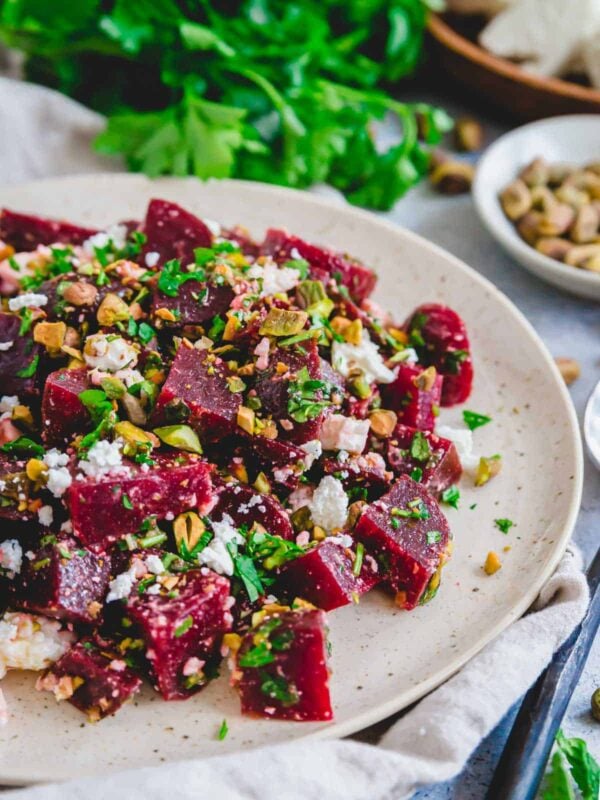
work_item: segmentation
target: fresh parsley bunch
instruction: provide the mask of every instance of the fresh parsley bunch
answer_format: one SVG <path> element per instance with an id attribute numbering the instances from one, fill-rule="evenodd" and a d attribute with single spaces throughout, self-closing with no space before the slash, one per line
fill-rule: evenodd
<path id="1" fill-rule="evenodd" d="M 302 187 L 324 180 L 344 192 L 351 202 L 379 209 L 388 208 L 424 175 L 428 165 L 427 144 L 435 144 L 450 124 L 445 113 L 424 104 L 406 104 L 392 98 L 385 89 L 413 70 L 420 57 L 428 7 L 439 0 L 247 0 L 224 2 L 205 0 L 76 0 L 0 0 L 0 38 L 26 54 L 26 77 L 64 92 L 108 115 L 108 127 L 95 144 L 104 153 L 124 155 L 130 168 L 153 176 L 164 174 L 245 178 Z M 389 113 L 399 121 L 399 141 L 383 151 L 375 143 L 374 126 Z"/>

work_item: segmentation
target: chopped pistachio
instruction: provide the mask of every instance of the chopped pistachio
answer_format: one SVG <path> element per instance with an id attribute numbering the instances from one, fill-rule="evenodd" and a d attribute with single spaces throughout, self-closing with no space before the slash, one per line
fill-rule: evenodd
<path id="1" fill-rule="evenodd" d="M 67 327 L 64 322 L 40 322 L 35 325 L 33 332 L 34 341 L 43 345 L 46 349 L 49 355 L 54 357 L 61 354 L 61 349 L 65 341 Z"/>
<path id="2" fill-rule="evenodd" d="M 126 386 L 121 380 L 113 376 L 109 377 L 106 377 L 101 380 L 101 387 L 109 399 L 120 399 L 126 394 Z"/>
<path id="3" fill-rule="evenodd" d="M 485 563 L 483 568 L 486 574 L 491 576 L 501 569 L 502 565 L 499 556 L 494 551 L 490 551 L 487 555 Z"/>
<path id="4" fill-rule="evenodd" d="M 98 294 L 98 290 L 93 284 L 82 281 L 74 282 L 66 285 L 62 293 L 64 300 L 70 304 L 76 306 L 91 306 L 95 303 Z"/>
<path id="5" fill-rule="evenodd" d="M 305 530 L 310 530 L 313 526 L 310 510 L 308 506 L 301 506 L 289 516 L 295 531 L 298 533 Z"/>
<path id="6" fill-rule="evenodd" d="M 178 424 L 156 428 L 155 427 L 154 432 L 163 443 L 178 449 L 199 454 L 203 453 L 200 441 L 197 434 L 190 426 L 182 424 Z"/>
<path id="7" fill-rule="evenodd" d="M 240 404 L 237 414 L 237 425 L 251 435 L 254 435 L 255 419 L 255 414 L 253 410 Z"/>
<path id="8" fill-rule="evenodd" d="M 297 285 L 297 293 L 299 304 L 304 308 L 308 308 L 317 305 L 322 301 L 328 299 L 323 282 L 316 280 L 306 280 Z"/>
<path id="9" fill-rule="evenodd" d="M 32 412 L 28 406 L 19 404 L 13 407 L 11 417 L 13 422 L 19 423 L 29 427 L 33 427 L 34 423 Z"/>
<path id="10" fill-rule="evenodd" d="M 233 314 L 229 314 L 227 320 L 225 327 L 223 331 L 222 337 L 224 341 L 232 341 L 235 337 L 236 333 L 241 327 L 241 323 L 239 319 Z"/>
<path id="11" fill-rule="evenodd" d="M 263 322 L 258 332 L 262 335 L 283 336 L 289 336 L 299 333 L 304 327 L 308 319 L 308 314 L 304 311 L 298 311 L 276 308 L 272 308 Z"/>
<path id="12" fill-rule="evenodd" d="M 271 491 L 271 486 L 269 480 L 263 472 L 259 472 L 253 485 L 258 492 L 262 494 L 269 494 Z"/>
<path id="13" fill-rule="evenodd" d="M 362 333 L 363 329 L 361 319 L 355 319 L 344 330 L 343 334 L 345 341 L 353 345 L 360 345 L 362 340 Z"/>
<path id="14" fill-rule="evenodd" d="M 500 473 L 502 466 L 501 455 L 495 455 L 490 457 L 481 457 L 479 463 L 474 481 L 475 485 L 479 487 L 485 485 L 487 482 Z"/>
<path id="15" fill-rule="evenodd" d="M 371 425 L 371 429 L 376 436 L 380 438 L 388 438 L 392 435 L 397 423 L 397 415 L 393 410 L 379 409 L 370 413 L 369 418 Z"/>
<path id="16" fill-rule="evenodd" d="M 362 373 L 350 379 L 348 387 L 354 395 L 361 399 L 366 399 L 371 396 L 371 388 L 369 384 Z"/>
<path id="17" fill-rule="evenodd" d="M 109 292 L 103 299 L 97 311 L 97 320 L 100 325 L 109 327 L 114 325 L 118 322 L 128 321 L 130 314 L 129 307 L 125 301 L 117 295 Z"/>
<path id="18" fill-rule="evenodd" d="M 125 455 L 135 455 L 140 449 L 147 449 L 159 443 L 156 437 L 140 428 L 128 421 L 121 421 L 114 425 L 114 431 L 117 436 L 123 439 L 125 443 L 124 450 Z"/>
<path id="19" fill-rule="evenodd" d="M 434 387 L 437 376 L 437 372 L 434 366 L 430 366 L 418 375 L 413 378 L 413 383 L 418 390 L 425 391 L 431 391 Z"/>
<path id="20" fill-rule="evenodd" d="M 246 385 L 243 380 L 237 376 L 229 376 L 226 380 L 229 391 L 233 393 L 237 393 L 242 392 L 246 389 Z"/>
<path id="21" fill-rule="evenodd" d="M 48 472 L 48 468 L 44 462 L 38 459 L 32 458 L 27 463 L 25 468 L 27 477 L 34 482 L 40 481 Z"/>
<path id="22" fill-rule="evenodd" d="M 321 526 L 315 525 L 312 532 L 313 539 L 317 541 L 323 541 L 326 537 L 326 532 Z"/>
<path id="23" fill-rule="evenodd" d="M 190 553 L 198 543 L 202 535 L 205 531 L 205 527 L 204 523 L 197 513 L 189 511 L 178 515 L 174 521 L 173 526 L 173 531 L 177 545 L 180 549 L 182 541 Z"/>

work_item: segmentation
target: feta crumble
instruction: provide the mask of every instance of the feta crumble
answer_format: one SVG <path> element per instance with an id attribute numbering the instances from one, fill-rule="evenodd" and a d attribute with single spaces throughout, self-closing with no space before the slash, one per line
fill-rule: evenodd
<path id="1" fill-rule="evenodd" d="M 279 267 L 274 261 L 268 261 L 262 269 L 262 278 L 263 282 L 260 296 L 263 297 L 278 293 L 285 293 L 296 287 L 300 281 L 301 275 L 298 270 L 290 267 Z"/>
<path id="2" fill-rule="evenodd" d="M 348 498 L 341 482 L 332 476 L 328 476 L 322 478 L 311 499 L 309 505 L 312 520 L 317 525 L 329 532 L 338 529 L 343 528 L 346 522 L 348 507 Z"/>
<path id="3" fill-rule="evenodd" d="M 0 398 L 0 420 L 7 419 L 11 419 L 13 410 L 20 402 L 18 396 L 9 396 L 5 395 Z"/>
<path id="4" fill-rule="evenodd" d="M 66 466 L 69 462 L 69 456 L 56 449 L 51 449 L 45 453 L 43 460 L 48 468 L 46 487 L 55 497 L 61 497 L 72 483 L 72 476 Z"/>
<path id="5" fill-rule="evenodd" d="M 14 343 L 14 341 L 9 341 L 7 342 L 1 342 L 0 345 L 0 352 L 4 352 L 9 350 L 13 347 Z"/>
<path id="6" fill-rule="evenodd" d="M 315 439 L 304 443 L 300 447 L 306 454 L 303 460 L 304 461 L 305 469 L 309 469 L 317 459 L 321 456 L 323 449 L 321 441 Z"/>
<path id="7" fill-rule="evenodd" d="M 88 254 L 93 256 L 96 248 L 102 249 L 112 244 L 113 249 L 120 250 L 126 246 L 128 231 L 127 226 L 120 224 L 116 224 L 111 226 L 104 231 L 100 231 L 83 242 L 83 250 Z"/>
<path id="8" fill-rule="evenodd" d="M 332 366 L 345 377 L 349 377 L 351 370 L 358 368 L 362 371 L 367 382 L 390 383 L 395 379 L 395 373 L 386 366 L 377 346 L 369 337 L 367 332 L 363 330 L 361 344 L 355 345 L 345 342 L 334 341 L 332 345 Z"/>
<path id="9" fill-rule="evenodd" d="M 353 544 L 353 538 L 348 534 L 343 533 L 328 537 L 327 541 L 333 542 L 342 546 L 346 548 L 351 548 Z"/>
<path id="10" fill-rule="evenodd" d="M 53 521 L 53 508 L 49 505 L 44 505 L 38 509 L 38 517 L 40 524 L 46 527 L 50 527 Z"/>
<path id="11" fill-rule="evenodd" d="M 21 569 L 23 556 L 22 548 L 18 540 L 14 539 L 8 539 L 0 543 L 0 567 L 5 570 L 12 573 L 19 573 Z"/>
<path id="12" fill-rule="evenodd" d="M 46 305 L 48 302 L 48 297 L 42 294 L 30 292 L 31 293 L 25 293 L 9 299 L 8 305 L 10 310 L 15 312 L 27 307 L 40 307 Z"/>
<path id="13" fill-rule="evenodd" d="M 347 417 L 340 414 L 331 414 L 325 420 L 320 433 L 320 439 L 322 446 L 325 450 L 338 450 L 358 454 L 362 452 L 366 445 L 370 424 L 369 420 L 359 420 Z"/>
<path id="14" fill-rule="evenodd" d="M 134 367 L 138 360 L 138 352 L 135 347 L 120 336 L 97 333 L 87 338 L 83 354 L 86 364 L 93 369 L 104 370 L 108 372 L 115 373 L 128 367 Z"/>
<path id="15" fill-rule="evenodd" d="M 100 440 L 93 445 L 88 452 L 85 459 L 79 461 L 78 467 L 86 476 L 96 478 L 109 474 L 121 472 L 127 469 L 123 463 L 122 458 L 122 452 L 123 440 L 119 438 L 112 442 L 105 440 Z"/>
<path id="16" fill-rule="evenodd" d="M 218 573 L 223 575 L 232 576 L 234 569 L 234 564 L 227 547 L 228 543 L 242 544 L 246 541 L 234 525 L 232 518 L 225 513 L 220 522 L 212 522 L 214 537 L 210 542 L 198 555 L 199 564 L 206 566 Z"/>
<path id="17" fill-rule="evenodd" d="M 158 575 L 162 574 L 165 570 L 163 563 L 160 557 L 154 554 L 150 554 L 152 555 L 147 556 L 145 560 L 146 567 L 151 574 Z"/>
<path id="18" fill-rule="evenodd" d="M 465 470 L 476 470 L 479 463 L 479 457 L 473 451 L 473 434 L 471 430 L 464 428 L 456 428 L 446 425 L 438 425 L 435 432 L 439 436 L 453 442 L 457 450 L 462 465 Z"/>
<path id="19" fill-rule="evenodd" d="M 155 267 L 160 259 L 160 253 L 155 251 L 151 251 L 145 254 L 145 263 L 148 268 L 151 268 Z"/>
<path id="20" fill-rule="evenodd" d="M 60 622 L 40 616 L 16 612 L 7 612 L 0 622 L 0 678 L 3 678 L 9 669 L 40 670 L 47 668 L 67 651 L 75 637 L 71 632 L 61 630 Z"/>

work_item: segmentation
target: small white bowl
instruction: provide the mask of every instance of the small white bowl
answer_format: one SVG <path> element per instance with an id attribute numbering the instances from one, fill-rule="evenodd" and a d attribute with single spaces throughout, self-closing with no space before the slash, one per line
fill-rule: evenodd
<path id="1" fill-rule="evenodd" d="M 473 198 L 480 217 L 491 234 L 521 265 L 547 282 L 578 296 L 600 300 L 600 274 L 569 266 L 539 253 L 521 238 L 510 220 L 505 216 L 498 198 L 500 191 L 517 176 L 520 169 L 536 157 L 541 156 L 550 162 L 560 162 L 578 165 L 600 160 L 600 115 L 583 114 L 550 118 L 528 124 L 514 130 L 498 139 L 484 154 L 478 165 L 473 186 Z"/>

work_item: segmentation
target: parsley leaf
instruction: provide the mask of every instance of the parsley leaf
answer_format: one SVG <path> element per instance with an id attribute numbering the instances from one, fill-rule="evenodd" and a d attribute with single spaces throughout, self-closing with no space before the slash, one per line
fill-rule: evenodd
<path id="1" fill-rule="evenodd" d="M 188 615 L 175 629 L 173 634 L 175 638 L 179 638 L 185 634 L 193 625 L 194 621 L 192 615 Z"/>
<path id="2" fill-rule="evenodd" d="M 492 421 L 491 417 L 467 410 L 463 410 L 463 419 L 468 428 L 472 431 L 487 424 Z"/>
<path id="3" fill-rule="evenodd" d="M 43 447 L 39 444 L 24 436 L 22 436 L 17 439 L 0 446 L 0 451 L 6 453 L 18 455 L 29 455 L 38 458 L 42 458 L 45 452 Z"/>
<path id="4" fill-rule="evenodd" d="M 229 731 L 228 726 L 227 720 L 223 719 L 216 738 L 220 741 L 223 741 L 227 736 Z"/>
<path id="5" fill-rule="evenodd" d="M 20 370 L 15 373 L 17 377 L 27 378 L 32 377 L 35 373 L 37 369 L 40 360 L 39 355 L 35 355 L 31 362 L 27 366 Z"/>
<path id="6" fill-rule="evenodd" d="M 442 492 L 441 498 L 443 502 L 458 510 L 458 505 L 460 498 L 460 492 L 457 486 L 452 486 Z"/>
<path id="7" fill-rule="evenodd" d="M 426 462 L 430 458 L 431 450 L 429 443 L 423 432 L 417 431 L 414 436 L 410 448 L 410 454 L 416 461 Z"/>
<path id="8" fill-rule="evenodd" d="M 583 800 L 597 800 L 600 788 L 600 767 L 588 750 L 586 743 L 581 738 L 566 738 L 561 730 L 555 739 L 559 750 L 567 760 L 570 766 L 571 774 L 579 789 Z"/>
<path id="9" fill-rule="evenodd" d="M 512 520 L 505 518 L 501 518 L 493 520 L 496 526 L 502 533 L 507 534 L 509 531 L 515 524 Z"/>
<path id="10" fill-rule="evenodd" d="M 302 423 L 315 418 L 327 407 L 332 405 L 330 397 L 335 387 L 326 381 L 312 379 L 307 368 L 303 367 L 298 372 L 294 381 L 290 381 L 288 392 L 288 415 L 297 422 Z"/>

